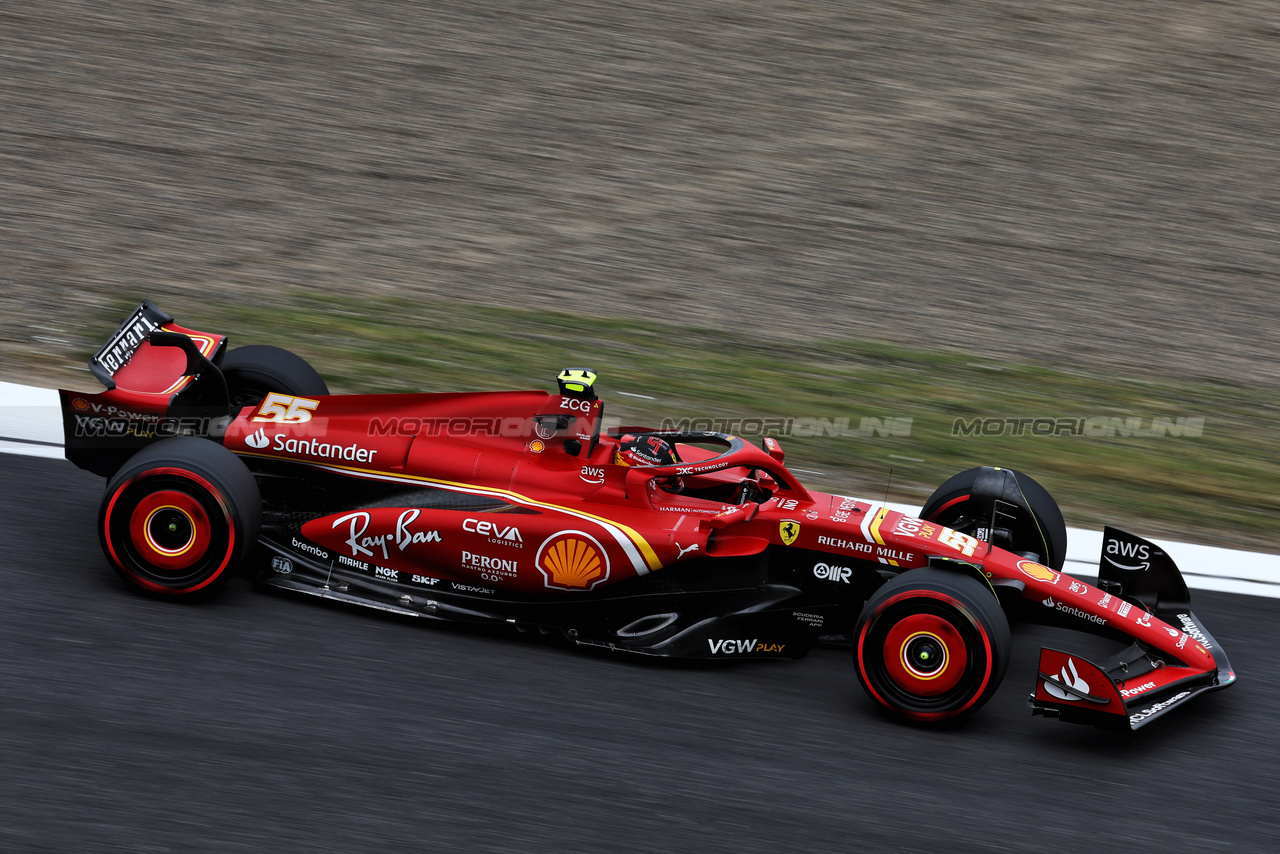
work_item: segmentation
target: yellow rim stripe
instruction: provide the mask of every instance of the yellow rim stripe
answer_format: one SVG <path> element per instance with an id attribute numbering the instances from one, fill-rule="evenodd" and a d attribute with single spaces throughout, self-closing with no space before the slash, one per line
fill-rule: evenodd
<path id="1" fill-rule="evenodd" d="M 149 545 L 158 552 L 167 556 L 175 557 L 183 554 L 191 548 L 196 540 L 196 522 L 187 511 L 182 508 L 171 505 L 165 505 L 154 509 L 147 517 L 144 523 L 144 535 Z M 150 524 L 156 513 L 166 509 L 176 510 L 186 517 L 191 526 L 192 532 L 190 537 L 185 545 L 177 550 L 166 549 L 155 542 L 151 535 Z"/>

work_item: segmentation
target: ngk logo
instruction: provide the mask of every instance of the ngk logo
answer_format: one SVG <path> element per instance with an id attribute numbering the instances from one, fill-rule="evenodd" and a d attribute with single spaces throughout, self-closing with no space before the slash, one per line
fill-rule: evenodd
<path id="1" fill-rule="evenodd" d="M 820 579 L 849 583 L 850 577 L 852 572 L 851 568 L 831 565 L 824 563 L 818 563 L 813 568 L 814 576 Z"/>

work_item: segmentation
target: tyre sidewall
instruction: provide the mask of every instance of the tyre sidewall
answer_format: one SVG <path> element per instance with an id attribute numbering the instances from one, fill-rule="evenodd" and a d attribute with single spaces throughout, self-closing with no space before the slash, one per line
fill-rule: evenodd
<path id="1" fill-rule="evenodd" d="M 238 407 L 253 405 L 267 393 L 273 392 L 304 397 L 324 396 L 330 394 L 327 385 L 317 371 L 301 357 L 285 349 L 267 345 L 250 345 L 230 351 L 224 358 L 220 368 L 227 382 L 232 401 Z"/>
<path id="2" fill-rule="evenodd" d="M 1030 476 L 1010 468 L 1024 497 L 1043 533 L 1047 535 L 1053 555 L 1043 556 L 1042 562 L 1060 571 L 1065 562 L 1067 543 L 1065 522 L 1059 507 L 1048 491 Z M 922 520 L 939 522 L 941 513 L 952 509 L 951 503 L 970 494 L 982 468 L 978 467 L 964 471 L 950 478 L 937 488 L 925 503 L 919 516 Z"/>
<path id="3" fill-rule="evenodd" d="M 254 479 L 242 462 L 226 449 L 202 438 L 176 437 L 157 442 L 137 454 L 109 482 L 99 511 L 98 530 L 103 551 L 117 573 L 139 591 L 168 598 L 207 598 L 223 586 L 255 545 L 261 522 L 261 499 Z M 140 520 L 153 503 L 164 513 L 174 506 L 193 523 L 193 544 L 205 537 L 208 543 L 191 565 L 175 568 L 158 565 L 167 558 L 155 548 Z M 175 558 L 180 565 L 185 557 Z"/>
<path id="4" fill-rule="evenodd" d="M 996 692 L 1007 670 L 1011 643 L 1008 623 L 993 593 L 975 578 L 958 573 L 928 568 L 910 571 L 888 582 L 868 601 L 856 625 L 853 638 L 853 656 L 859 680 L 873 700 L 893 714 L 921 724 L 941 724 L 961 719 L 975 712 Z M 937 699 L 914 696 L 895 684 L 889 676 L 884 641 L 898 623 L 922 610 L 940 614 L 964 636 L 966 657 L 972 664 L 954 691 Z"/>

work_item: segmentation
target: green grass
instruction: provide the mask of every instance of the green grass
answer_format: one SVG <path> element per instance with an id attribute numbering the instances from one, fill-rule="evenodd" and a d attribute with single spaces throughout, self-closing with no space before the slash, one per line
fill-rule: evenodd
<path id="1" fill-rule="evenodd" d="M 267 342 L 295 350 L 315 364 L 336 392 L 383 392 L 554 388 L 554 377 L 563 366 L 595 367 L 608 415 L 656 427 L 664 417 L 754 417 L 847 418 L 855 430 L 864 418 L 911 418 L 910 436 L 834 437 L 780 437 L 789 463 L 810 487 L 882 498 L 892 469 L 891 499 L 919 503 L 946 477 L 971 466 L 989 464 L 1018 468 L 1042 482 L 1061 504 L 1069 524 L 1089 527 L 1106 522 L 1152 535 L 1273 549 L 1280 545 L 1273 521 L 1279 508 L 1277 419 L 1280 395 L 1239 387 L 1147 377 L 1137 378 L 992 359 L 979 354 L 919 350 L 880 342 L 847 340 L 761 341 L 699 328 L 520 308 L 493 308 L 455 302 L 426 303 L 390 297 L 340 297 L 288 294 L 253 305 L 206 302 L 188 307 L 163 305 L 188 327 L 229 333 L 232 345 Z M 978 436 L 952 435 L 956 418 L 1062 418 L 1094 416 L 1121 418 L 1204 418 L 1200 437 Z M 131 306 L 121 303 L 113 316 L 103 318 L 102 337 Z M 651 395 L 655 400 L 626 397 L 618 392 Z"/>

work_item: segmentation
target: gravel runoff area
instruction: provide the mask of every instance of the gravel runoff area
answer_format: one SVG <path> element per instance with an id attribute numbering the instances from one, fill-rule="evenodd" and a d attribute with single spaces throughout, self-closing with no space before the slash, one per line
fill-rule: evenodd
<path id="1" fill-rule="evenodd" d="M 102 338 L 105 307 L 148 294 L 191 323 L 208 296 L 270 304 L 309 289 L 406 294 L 659 319 L 778 338 L 871 337 L 1052 362 L 1280 387 L 1277 225 L 1280 220 L 1280 16 L 1274 3 L 1011 0 L 744 3 L 740 0 L 421 2 L 37 0 L 0 6 L 0 372 L 7 380 L 61 382 L 82 350 Z"/>

